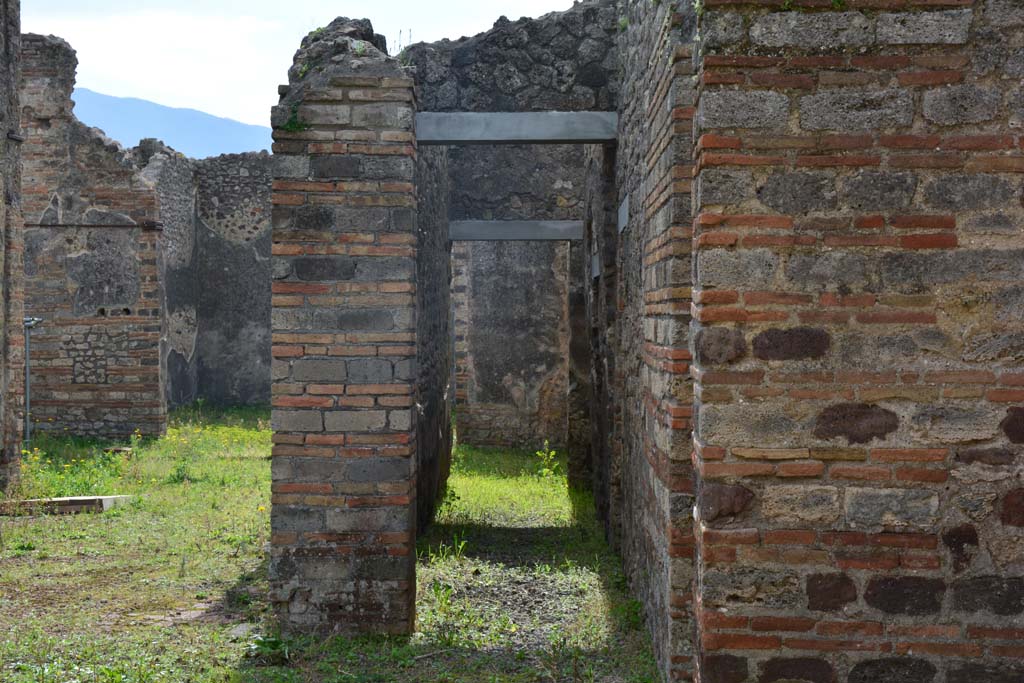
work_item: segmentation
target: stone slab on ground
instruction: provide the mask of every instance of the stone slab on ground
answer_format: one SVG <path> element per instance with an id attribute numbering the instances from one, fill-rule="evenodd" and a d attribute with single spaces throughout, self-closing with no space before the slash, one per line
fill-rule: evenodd
<path id="1" fill-rule="evenodd" d="M 0 516 L 10 516 L 45 513 L 66 515 L 88 513 L 102 513 L 121 506 L 125 505 L 132 500 L 132 496 L 121 495 L 115 496 L 70 497 L 43 499 L 33 499 L 21 501 L 11 501 L 0 504 Z"/>

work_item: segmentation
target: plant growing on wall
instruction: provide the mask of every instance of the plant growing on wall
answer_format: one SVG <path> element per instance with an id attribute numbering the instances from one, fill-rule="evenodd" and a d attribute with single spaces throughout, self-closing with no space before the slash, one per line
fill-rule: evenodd
<path id="1" fill-rule="evenodd" d="M 296 104 L 292 106 L 289 120 L 282 126 L 282 130 L 288 132 L 301 132 L 309 129 L 311 127 L 299 119 L 298 109 L 298 105 Z"/>

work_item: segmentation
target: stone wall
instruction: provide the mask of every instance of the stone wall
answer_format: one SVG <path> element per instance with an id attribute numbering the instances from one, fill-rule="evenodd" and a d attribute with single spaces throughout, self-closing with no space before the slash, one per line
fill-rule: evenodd
<path id="1" fill-rule="evenodd" d="M 199 290 L 194 273 L 196 257 L 196 185 L 192 162 L 157 140 L 147 139 L 132 151 L 132 161 L 142 169 L 141 174 L 153 187 L 160 207 L 161 237 L 159 248 L 159 276 L 164 327 L 160 348 L 160 371 L 166 400 L 170 408 L 193 402 L 198 396 L 196 389 L 196 336 L 197 326 L 195 301 Z"/>
<path id="2" fill-rule="evenodd" d="M 591 410 L 593 359 L 591 347 L 591 325 L 587 310 L 587 301 L 590 284 L 588 280 L 589 254 L 583 241 L 574 241 L 569 246 L 569 277 L 568 320 L 569 326 L 568 389 L 567 420 L 568 424 L 566 448 L 568 459 L 568 475 L 570 484 L 586 489 L 592 488 L 595 474 L 591 444 Z M 581 192 L 585 197 L 586 185 L 585 180 Z"/>
<path id="3" fill-rule="evenodd" d="M 449 188 L 448 150 L 444 148 L 424 148 L 419 151 L 416 179 L 418 226 L 415 291 L 417 298 L 417 354 L 415 368 L 404 361 L 396 379 L 410 379 L 414 371 L 418 379 L 415 405 L 410 401 L 408 406 L 417 416 L 417 502 L 419 527 L 424 528 L 433 518 L 436 502 L 443 493 L 449 472 L 453 439 L 451 413 L 454 400 L 452 309 L 452 248 L 448 238 Z"/>
<path id="4" fill-rule="evenodd" d="M 455 411 L 460 442 L 476 445 L 539 447 L 547 439 L 559 447 L 566 445 L 568 422 L 568 330 L 569 243 L 505 241 L 501 242 L 457 242 L 454 249 L 457 282 L 455 296 L 458 407 Z M 568 220 L 580 217 L 583 164 L 582 146 L 480 146 L 451 148 L 451 220 Z"/>
<path id="5" fill-rule="evenodd" d="M 570 284 L 568 243 L 499 241 L 456 244 L 454 249 L 457 386 L 457 424 L 460 442 L 476 445 L 539 447 L 546 439 L 560 448 L 569 443 L 570 323 L 568 299 Z M 612 109 L 617 97 L 614 44 L 618 21 L 612 1 L 582 2 L 570 10 L 534 19 L 499 19 L 492 30 L 470 38 L 411 46 L 405 56 L 415 67 L 422 111 L 507 111 Z M 569 220 L 582 218 L 584 151 L 581 146 L 509 146 L 452 147 L 450 151 L 451 220 Z"/>
<path id="6" fill-rule="evenodd" d="M 616 222 L 615 153 L 613 148 L 590 147 L 588 151 L 586 195 L 586 228 L 583 245 L 586 290 L 585 303 L 589 348 L 591 358 L 588 401 L 590 457 L 593 476 L 592 485 L 598 518 L 604 522 L 607 539 L 614 545 L 618 543 L 621 508 L 621 451 L 616 435 L 619 413 L 616 397 L 621 389 L 621 374 L 616 370 L 618 359 L 614 350 L 618 338 L 614 325 L 618 310 L 616 294 L 618 233 Z"/>
<path id="7" fill-rule="evenodd" d="M 44 322 L 33 334 L 32 379 L 32 420 L 38 429 L 96 436 L 125 436 L 138 429 L 144 434 L 160 434 L 166 426 L 166 409 L 160 377 L 161 298 L 158 273 L 160 203 L 152 182 L 143 175 L 129 153 L 73 118 L 71 98 L 76 62 L 74 51 L 59 38 L 28 35 L 23 37 L 22 106 L 26 140 L 24 149 L 23 204 L 26 221 L 25 241 L 26 315 L 42 317 Z"/>
<path id="8" fill-rule="evenodd" d="M 846 10 L 798 0 L 790 12 L 780 2 L 744 4 L 707 0 L 701 22 L 698 206 L 695 368 L 699 398 L 696 456 L 700 474 L 700 562 L 701 680 L 735 682 L 777 680 L 1007 683 L 1024 679 L 1020 628 L 1024 612 L 1024 494 L 1020 481 L 1024 435 L 1022 185 L 1021 145 L 1024 6 L 1015 0 L 849 3 Z"/>
<path id="9" fill-rule="evenodd" d="M 196 345 L 197 396 L 218 404 L 266 404 L 270 403 L 271 207 L 272 159 L 266 152 L 224 156 L 196 161 L 194 165 L 198 190 L 196 233 L 196 260 L 193 277 L 195 283 L 197 332 Z"/>
<path id="10" fill-rule="evenodd" d="M 566 242 L 457 242 L 453 253 L 457 275 L 455 297 L 458 405 L 455 416 L 461 444 L 537 448 L 547 439 L 558 449 L 567 444 L 569 379 L 568 366 L 569 327 L 568 314 L 569 246 Z"/>
<path id="11" fill-rule="evenodd" d="M 694 480 L 690 458 L 691 443 L 692 385 L 689 374 L 690 217 L 691 127 L 694 93 L 689 59 L 693 30 L 692 14 L 674 14 L 674 3 L 642 3 L 620 6 L 619 58 L 623 75 L 620 97 L 619 148 L 592 151 L 590 167 L 587 252 L 594 362 L 592 418 L 599 507 L 624 558 L 631 587 L 641 601 L 665 678 L 687 680 L 692 674 L 693 606 L 692 601 L 693 555 L 692 516 Z"/>
<path id="12" fill-rule="evenodd" d="M 161 358 L 168 404 L 175 408 L 202 399 L 218 405 L 265 405 L 270 402 L 271 202 L 272 163 L 270 155 L 262 152 L 188 160 L 156 141 L 146 140 L 133 153 L 145 169 L 143 174 L 154 183 L 160 200 L 163 228 L 161 277 L 167 326 Z"/>
<path id="13" fill-rule="evenodd" d="M 419 453 L 418 435 L 443 419 L 446 410 L 435 402 L 422 415 L 409 399 L 440 388 L 444 361 L 437 356 L 445 346 L 426 336 L 444 331 L 441 323 L 417 319 L 417 303 L 444 305 L 444 295 L 416 290 L 417 275 L 436 285 L 443 281 L 445 237 L 430 236 L 444 210 L 443 191 L 422 183 L 417 192 L 417 152 L 414 135 L 414 83 L 397 61 L 383 53 L 384 43 L 367 21 L 338 20 L 304 39 L 272 117 L 275 139 L 273 259 L 273 452 L 271 596 L 286 631 L 409 633 L 414 627 L 416 507 L 429 508 L 433 501 L 417 501 L 417 479 L 441 487 L 441 475 L 419 470 L 417 465 L 443 467 L 448 455 Z M 422 174 L 444 166 L 433 154 L 420 163 Z M 431 264 L 416 264 L 419 248 L 434 256 Z M 444 448 L 443 438 L 431 435 L 430 447 Z M 421 371 L 415 366 L 416 357 L 432 361 Z M 416 211 L 418 198 L 424 202 L 422 216 Z"/>
<path id="14" fill-rule="evenodd" d="M 22 259 L 23 243 L 23 224 L 21 210 L 20 75 L 20 8 L 18 0 L 0 0 L 0 131 L 0 229 L 4 230 L 0 244 L 0 370 L 0 497 L 17 482 L 19 465 L 24 373 L 23 291 Z"/>

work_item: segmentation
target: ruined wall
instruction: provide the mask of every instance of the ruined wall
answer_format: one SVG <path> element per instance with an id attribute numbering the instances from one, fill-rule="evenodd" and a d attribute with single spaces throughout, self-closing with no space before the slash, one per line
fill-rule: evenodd
<path id="1" fill-rule="evenodd" d="M 569 246 L 566 242 L 457 242 L 454 249 L 457 382 L 458 407 L 456 417 L 460 441 L 471 444 L 538 447 L 547 439 L 560 448 L 569 442 L 570 324 L 568 300 L 570 283 Z M 470 111 L 601 110 L 614 108 L 616 97 L 614 36 L 618 25 L 613 1 L 582 2 L 569 11 L 512 22 L 502 17 L 490 31 L 471 38 L 412 46 L 405 57 L 415 66 L 421 111 Z M 584 151 L 580 145 L 558 146 L 493 146 L 451 147 L 451 220 L 568 220 L 582 218 Z"/>
<path id="2" fill-rule="evenodd" d="M 448 150 L 444 148 L 424 148 L 419 151 L 416 176 L 418 235 L 416 263 L 417 328 L 416 363 L 402 362 L 402 372 L 396 374 L 397 379 L 410 379 L 415 371 L 418 379 L 414 413 L 417 418 L 417 499 L 419 528 L 424 528 L 432 520 L 436 502 L 443 491 L 449 473 L 453 439 L 451 413 L 454 404 L 452 312 L 452 272 L 451 243 L 448 238 L 449 188 Z M 410 400 L 407 405 L 411 410 L 414 406 Z"/>
<path id="3" fill-rule="evenodd" d="M 146 166 L 143 174 L 155 185 L 160 202 L 163 233 L 161 248 L 161 278 L 167 327 L 161 356 L 167 399 L 172 408 L 202 399 L 218 405 L 265 405 L 270 402 L 271 206 L 272 160 L 266 152 L 219 156 L 191 161 L 156 141 L 146 140 L 133 153 L 139 164 Z"/>
<path id="4" fill-rule="evenodd" d="M 18 0 L 0 0 L 0 131 L 0 229 L 4 230 L 0 244 L 0 370 L 0 497 L 17 482 L 19 470 L 24 371 L 23 366 L 24 334 L 22 325 L 24 292 L 22 271 L 23 227 L 21 208 L 20 75 L 20 8 Z"/>
<path id="5" fill-rule="evenodd" d="M 621 375 L 616 371 L 618 360 L 614 347 L 617 343 L 615 321 L 618 314 L 617 296 L 617 264 L 618 242 L 616 220 L 615 151 L 613 147 L 588 147 L 586 194 L 586 229 L 583 245 L 586 291 L 585 307 L 591 360 L 588 402 L 589 438 L 593 477 L 592 486 L 598 518 L 604 522 L 607 540 L 614 546 L 618 544 L 621 501 L 621 451 L 616 436 L 620 413 L 616 396 L 621 389 Z"/>
<path id="6" fill-rule="evenodd" d="M 458 404 L 456 416 L 460 441 L 468 444 L 538 447 L 547 439 L 560 448 L 567 442 L 569 245 L 565 242 L 458 242 L 454 250 L 458 281 L 455 296 Z M 578 193 L 582 185 L 582 148 L 561 146 L 538 148 L 507 146 L 451 148 L 452 220 L 481 219 L 566 220 L 579 217 Z"/>
<path id="7" fill-rule="evenodd" d="M 692 673 L 692 532 L 693 476 L 689 458 L 692 393 L 689 380 L 690 211 L 689 176 L 691 166 L 693 86 L 688 58 L 694 17 L 674 14 L 669 6 L 640 4 L 622 10 L 619 55 L 622 71 L 619 149 L 590 148 L 587 163 L 587 237 L 583 246 L 587 319 L 591 330 L 590 433 L 596 500 L 611 539 L 622 551 L 632 588 L 642 603 L 665 677 L 686 680 Z"/>
<path id="8" fill-rule="evenodd" d="M 413 83 L 399 63 L 383 53 L 384 43 L 367 21 L 338 20 L 304 39 L 272 117 L 275 139 L 273 243 L 273 448 L 271 595 L 285 630 L 410 633 L 414 625 L 417 462 L 430 460 L 418 453 L 419 416 L 408 400 L 431 383 L 415 367 L 418 331 L 433 334 L 428 320 L 418 330 L 416 280 L 418 248 L 438 254 L 443 241 L 416 234 L 431 227 L 443 208 L 438 194 L 424 188 L 424 219 L 417 218 L 416 159 Z M 435 408 L 425 417 L 436 420 L 443 411 Z M 445 266 L 433 264 L 433 281 Z M 431 459 L 440 465 L 448 456 L 441 453 Z M 424 160 L 426 173 L 437 159 Z"/>
<path id="9" fill-rule="evenodd" d="M 138 429 L 145 434 L 159 434 L 166 427 L 166 409 L 160 377 L 161 297 L 158 279 L 159 200 L 151 182 L 141 174 L 130 153 L 73 118 L 71 98 L 76 62 L 74 51 L 59 38 L 28 35 L 23 37 L 22 115 L 27 138 L 24 149 L 23 203 L 26 220 L 26 314 L 45 319 L 33 336 L 32 379 L 32 421 L 40 429 L 56 429 L 84 435 L 124 436 Z"/>
<path id="10" fill-rule="evenodd" d="M 568 477 L 571 484 L 585 489 L 592 488 L 595 477 L 594 459 L 591 443 L 591 412 L 593 359 L 591 345 L 591 325 L 587 310 L 587 300 L 590 283 L 588 278 L 589 252 L 583 241 L 575 241 L 569 244 L 569 274 L 568 321 L 569 326 L 568 389 L 567 417 L 568 427 L 566 449 L 568 457 Z M 582 196 L 586 197 L 586 180 L 581 189 Z M 582 172 L 586 175 L 586 163 Z"/>
<path id="11" fill-rule="evenodd" d="M 196 350 L 197 323 L 195 302 L 201 288 L 195 277 L 196 249 L 196 184 L 192 161 L 155 139 L 145 139 L 132 152 L 133 162 L 143 169 L 141 174 L 154 188 L 160 208 L 161 232 L 158 261 L 164 329 L 160 347 L 160 371 L 166 400 L 170 408 L 187 404 L 198 398 Z"/>
<path id="12" fill-rule="evenodd" d="M 28 118 L 34 121 L 25 191 L 30 213 L 32 258 L 44 259 L 30 264 L 31 315 L 57 316 L 58 322 L 40 327 L 39 378 L 53 395 L 39 395 L 50 412 L 39 415 L 49 427 L 80 433 L 111 436 L 134 430 L 132 416 L 143 416 L 142 408 L 157 409 L 153 397 L 141 395 L 153 387 L 120 378 L 136 363 L 147 368 L 132 376 L 162 381 L 164 401 L 173 408 L 201 398 L 217 404 L 267 404 L 270 400 L 271 157 L 264 152 L 191 160 L 153 138 L 127 151 L 75 119 L 71 97 L 77 63 L 73 50 L 60 39 L 32 36 L 26 43 L 34 67 L 24 82 Z M 93 317 L 110 320 L 81 322 L 86 306 L 70 311 L 71 301 L 86 291 L 77 279 L 62 283 L 70 252 L 74 259 L 101 260 L 106 266 L 79 269 L 86 288 L 105 291 Z M 64 401 L 92 402 L 108 383 L 113 393 L 84 416 L 84 406 L 73 409 L 70 420 L 62 419 Z M 141 326 L 140 316 L 163 317 L 156 371 L 149 356 L 155 324 Z M 144 243 L 132 244 L 132 225 L 157 225 L 162 234 L 139 237 Z M 57 369 L 75 364 L 99 371 L 93 376 Z M 150 260 L 156 243 L 156 276 L 146 262 L 139 271 L 132 260 Z M 142 401 L 135 413 L 125 410 L 127 400 Z M 70 347 L 88 343 L 93 348 L 84 355 Z M 108 429 L 97 424 L 109 419 L 122 425 Z M 66 335 L 68 325 L 88 327 Z M 104 408 L 116 408 L 105 417 L 98 417 Z M 113 374 L 103 371 L 104 365 L 117 368 Z M 155 304 L 148 300 L 159 290 Z"/>
<path id="13" fill-rule="evenodd" d="M 271 260 L 271 191 L 273 164 L 269 153 L 251 153 L 210 158 L 194 162 L 198 192 L 196 226 L 196 258 L 192 275 L 196 296 L 195 316 L 198 328 L 195 345 L 197 395 L 216 404 L 266 404 L 270 402 L 271 359 L 270 354 Z"/>
<path id="14" fill-rule="evenodd" d="M 1024 680 L 1020 629 L 1024 612 L 1024 495 L 1020 483 L 1024 429 L 1022 280 L 1024 275 L 1021 145 L 1024 5 L 1014 0 L 854 3 L 845 10 L 797 0 L 796 11 L 779 11 L 784 3 L 743 4 L 710 0 L 700 21 L 705 51 L 700 67 L 697 301 L 698 463 L 700 474 L 700 581 L 702 680 L 738 683 L 773 680 L 935 683 L 1007 683 Z"/>
<path id="15" fill-rule="evenodd" d="M 454 251 L 457 277 L 455 295 L 458 404 L 456 418 L 460 442 L 473 445 L 539 447 L 548 439 L 556 449 L 567 444 L 569 379 L 568 368 L 569 329 L 568 324 L 568 242 L 457 242 Z"/>

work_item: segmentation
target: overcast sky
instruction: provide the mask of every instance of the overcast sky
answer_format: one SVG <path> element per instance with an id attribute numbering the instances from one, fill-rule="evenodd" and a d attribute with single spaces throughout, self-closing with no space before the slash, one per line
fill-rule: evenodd
<path id="1" fill-rule="evenodd" d="M 269 125 L 269 109 L 276 101 L 276 85 L 285 82 L 292 57 L 304 35 L 340 15 L 372 19 L 376 31 L 386 36 L 392 54 L 401 30 L 406 45 L 410 28 L 413 42 L 453 39 L 486 31 L 501 14 L 513 19 L 570 8 L 573 0 L 346 0 L 22 0 L 22 31 L 57 35 L 69 41 L 79 54 L 78 85 L 109 95 L 141 98 L 170 106 L 191 108 L 249 123 Z"/>

